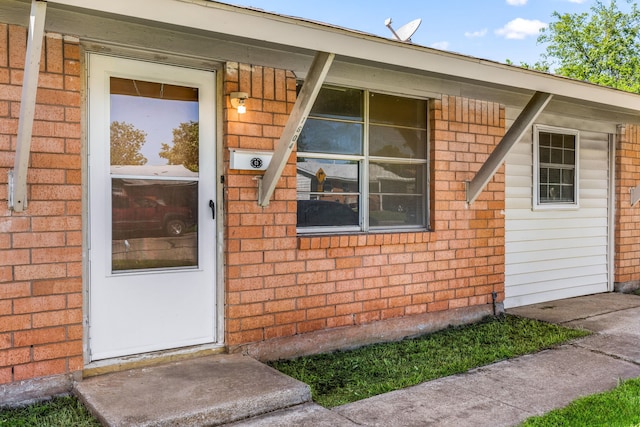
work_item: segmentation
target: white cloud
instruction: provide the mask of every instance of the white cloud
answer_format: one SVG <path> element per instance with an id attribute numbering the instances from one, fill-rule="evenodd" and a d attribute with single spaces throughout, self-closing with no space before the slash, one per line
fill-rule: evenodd
<path id="1" fill-rule="evenodd" d="M 530 20 L 521 18 L 517 18 L 507 23 L 503 28 L 495 30 L 495 33 L 508 39 L 523 39 L 529 36 L 534 36 L 539 34 L 540 29 L 544 28 L 548 25 L 538 20 Z"/>
<path id="2" fill-rule="evenodd" d="M 487 34 L 488 30 L 485 28 L 483 29 L 478 31 L 470 32 L 466 32 L 464 33 L 465 37 L 472 38 L 476 38 L 483 37 Z"/>
<path id="3" fill-rule="evenodd" d="M 450 43 L 446 41 L 439 41 L 441 42 L 436 42 L 431 44 L 431 47 L 436 49 L 443 50 L 448 50 Z"/>
<path id="4" fill-rule="evenodd" d="M 528 0 L 506 0 L 507 4 L 511 6 L 521 6 L 526 5 Z M 575 0 L 569 0 L 572 1 L 577 1 Z M 580 1 L 585 1 L 583 0 L 577 0 Z"/>
<path id="5" fill-rule="evenodd" d="M 587 0 L 568 0 L 570 3 L 574 3 L 579 4 L 586 3 Z"/>

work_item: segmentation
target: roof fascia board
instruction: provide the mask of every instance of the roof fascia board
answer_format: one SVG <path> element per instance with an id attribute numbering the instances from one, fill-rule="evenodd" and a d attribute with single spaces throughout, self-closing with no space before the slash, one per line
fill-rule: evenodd
<path id="1" fill-rule="evenodd" d="M 152 8 L 147 1 L 113 0 L 48 0 L 52 3 L 170 24 L 287 46 L 318 51 L 326 51 L 329 45 L 334 54 L 385 64 L 426 71 L 505 86 L 549 93 L 570 98 L 636 110 L 640 110 L 640 99 L 637 95 L 520 68 L 446 52 L 335 27 L 250 9 L 246 9 L 203 0 L 154 0 Z"/>
<path id="2" fill-rule="evenodd" d="M 473 203 L 494 175 L 501 165 L 510 151 L 515 145 L 530 128 L 533 123 L 550 101 L 553 95 L 548 93 L 536 92 L 501 140 L 478 171 L 472 180 L 467 182 L 467 203 Z"/>

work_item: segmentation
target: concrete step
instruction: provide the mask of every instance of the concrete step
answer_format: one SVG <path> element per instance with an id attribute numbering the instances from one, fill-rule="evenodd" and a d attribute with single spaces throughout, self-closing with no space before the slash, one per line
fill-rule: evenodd
<path id="1" fill-rule="evenodd" d="M 165 365 L 130 370 L 85 379 L 75 385 L 75 392 L 104 426 L 215 426 L 248 418 L 311 401 L 311 394 L 308 385 L 287 376 L 247 356 L 222 354 L 170 363 Z"/>

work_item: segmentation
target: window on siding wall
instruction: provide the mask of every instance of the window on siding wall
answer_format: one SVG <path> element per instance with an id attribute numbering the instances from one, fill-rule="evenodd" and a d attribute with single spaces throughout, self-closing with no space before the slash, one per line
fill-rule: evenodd
<path id="1" fill-rule="evenodd" d="M 320 92 L 298 140 L 297 175 L 297 226 L 299 232 L 362 231 L 389 229 L 425 229 L 427 222 L 427 100 L 371 92 L 364 90 L 325 86 Z"/>
<path id="2" fill-rule="evenodd" d="M 544 126 L 534 126 L 535 141 L 534 154 L 537 173 L 535 177 L 536 197 L 535 204 L 537 208 L 552 207 L 578 207 L 578 169 L 579 135 L 578 131 Z"/>

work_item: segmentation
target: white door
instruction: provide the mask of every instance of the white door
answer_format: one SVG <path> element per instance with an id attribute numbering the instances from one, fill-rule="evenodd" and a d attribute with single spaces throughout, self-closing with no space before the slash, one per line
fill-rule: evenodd
<path id="1" fill-rule="evenodd" d="M 95 360 L 154 351 L 216 342 L 216 318 L 215 193 L 215 74 L 210 72 L 99 55 L 89 55 L 89 217 L 90 227 L 89 344 L 90 360 Z"/>

